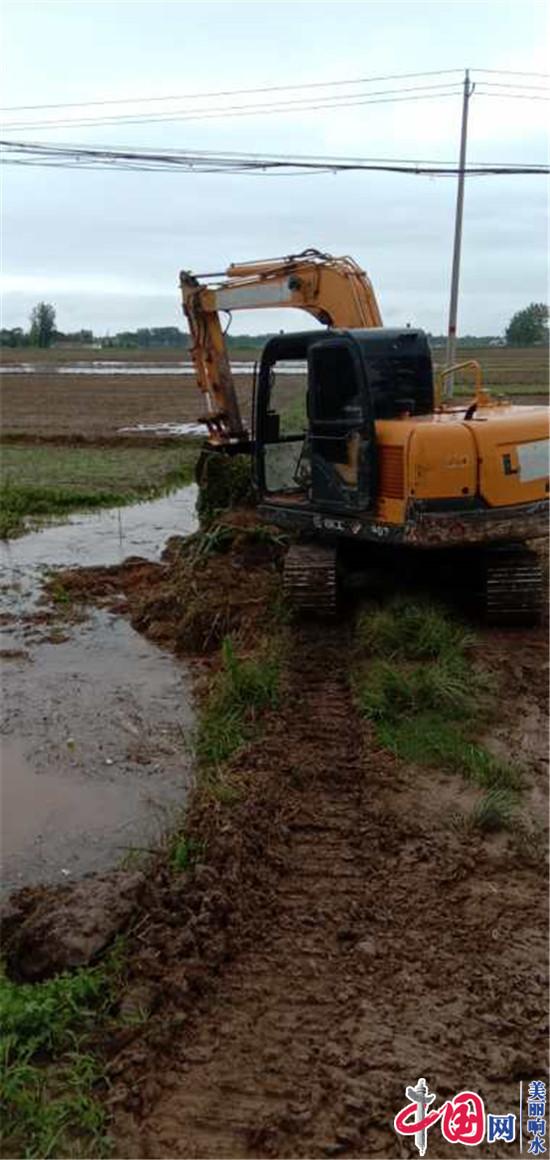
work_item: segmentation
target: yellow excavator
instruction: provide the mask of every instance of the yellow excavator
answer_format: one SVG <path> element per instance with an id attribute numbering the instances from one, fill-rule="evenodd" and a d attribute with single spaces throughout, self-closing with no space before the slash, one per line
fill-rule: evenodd
<path id="1" fill-rule="evenodd" d="M 183 306 L 190 330 L 198 385 L 205 397 L 209 448 L 232 453 L 246 451 L 253 455 L 261 516 L 299 535 L 285 559 L 284 588 L 296 610 L 333 615 L 347 575 L 367 570 L 383 556 L 397 567 L 403 548 L 438 552 L 476 597 L 490 623 L 533 624 L 540 615 L 543 589 L 539 557 L 527 542 L 548 535 L 548 409 L 492 399 L 483 387 L 480 365 L 470 361 L 445 370 L 435 379 L 426 333 L 416 328 L 385 328 L 370 280 L 352 259 L 307 250 L 296 256 L 232 265 L 220 275 L 180 273 Z M 255 385 L 251 433 L 243 422 L 219 312 L 266 307 L 297 307 L 313 315 L 326 328 L 276 335 L 264 347 Z M 455 402 L 446 387 L 458 369 L 473 371 L 476 388 L 467 402 Z"/>

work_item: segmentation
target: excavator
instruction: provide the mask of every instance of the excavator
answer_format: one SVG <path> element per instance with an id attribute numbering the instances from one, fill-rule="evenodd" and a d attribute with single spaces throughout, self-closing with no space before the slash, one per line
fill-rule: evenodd
<path id="1" fill-rule="evenodd" d="M 284 590 L 295 611 L 334 616 L 347 580 L 384 559 L 401 572 L 404 556 L 436 554 L 464 584 L 490 624 L 536 624 L 542 608 L 543 589 L 540 559 L 528 542 L 548 535 L 548 424 L 546 407 L 516 405 L 492 397 L 483 386 L 480 364 L 472 360 L 447 368 L 435 377 L 427 336 L 420 328 L 386 328 L 368 275 L 349 257 L 336 257 L 311 249 L 294 256 L 232 265 L 221 274 L 180 273 L 183 310 L 188 322 L 198 385 L 206 399 L 207 448 L 228 453 L 245 452 L 253 457 L 260 516 L 295 535 L 284 562 Z M 219 312 L 266 307 L 300 307 L 323 325 L 297 333 L 282 333 L 267 340 L 255 378 L 251 432 L 243 421 Z M 453 400 L 451 384 L 458 370 L 474 373 L 474 391 L 466 402 Z"/>

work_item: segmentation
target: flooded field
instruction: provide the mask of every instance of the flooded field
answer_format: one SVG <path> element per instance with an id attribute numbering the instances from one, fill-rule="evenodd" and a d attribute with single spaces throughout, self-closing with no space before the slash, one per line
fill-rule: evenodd
<path id="1" fill-rule="evenodd" d="M 186 666 L 135 633 L 126 620 L 97 609 L 79 623 L 56 625 L 41 600 L 44 569 L 91 563 L 112 564 L 134 555 L 156 560 L 168 536 L 194 530 L 195 487 L 188 487 L 153 502 L 73 518 L 69 521 L 0 545 L 2 569 L 1 608 L 1 656 L 3 695 L 2 740 L 2 848 L 4 889 L 45 881 L 58 882 L 116 864 L 134 849 L 155 844 L 184 802 L 191 778 L 190 734 L 193 727 L 190 681 Z"/>
<path id="2" fill-rule="evenodd" d="M 194 365 L 187 360 L 172 364 L 138 363 L 103 360 L 93 360 L 88 362 L 80 362 L 72 364 L 55 364 L 44 362 L 0 364 L 0 373 L 19 374 L 107 375 L 195 375 Z M 234 374 L 252 374 L 257 363 L 251 361 L 236 360 L 230 363 Z M 289 362 L 278 363 L 278 373 L 291 374 L 305 371 L 305 364 Z"/>

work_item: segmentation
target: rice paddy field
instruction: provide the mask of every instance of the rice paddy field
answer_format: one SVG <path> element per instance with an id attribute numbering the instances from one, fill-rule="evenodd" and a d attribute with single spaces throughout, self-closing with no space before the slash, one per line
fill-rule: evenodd
<path id="1" fill-rule="evenodd" d="M 189 355 L 181 350 L 129 351 L 107 351 L 81 347 L 46 350 L 2 350 L 1 401 L 2 436 L 11 440 L 118 441 L 126 435 L 125 428 L 148 427 L 195 422 L 203 408 L 189 365 Z M 531 403 L 548 402 L 548 351 L 541 347 L 528 349 L 488 347 L 460 350 L 459 361 L 477 360 L 483 369 L 484 383 L 496 393 Z M 252 356 L 250 351 L 231 353 L 237 386 L 245 415 L 249 412 L 252 390 Z M 470 394 L 471 373 L 463 372 L 457 376 L 456 394 Z M 290 401 L 299 376 L 287 375 L 284 386 Z M 444 351 L 434 350 L 435 369 L 443 364 Z M 186 366 L 188 373 L 180 374 L 178 368 Z"/>

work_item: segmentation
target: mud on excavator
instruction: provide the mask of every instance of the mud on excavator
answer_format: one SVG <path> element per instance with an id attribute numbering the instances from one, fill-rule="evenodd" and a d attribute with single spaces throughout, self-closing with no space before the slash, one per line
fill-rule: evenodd
<path id="1" fill-rule="evenodd" d="M 284 589 L 296 610 L 334 615 L 345 579 L 385 561 L 401 570 L 404 556 L 432 553 L 445 560 L 491 623 L 532 624 L 540 617 L 543 590 L 540 561 L 527 542 L 548 535 L 548 420 L 546 407 L 515 405 L 487 394 L 477 362 L 459 364 L 435 377 L 426 333 L 416 328 L 385 328 L 370 280 L 353 260 L 309 250 L 295 256 L 229 266 L 221 275 L 180 274 L 183 307 L 190 329 L 198 384 L 206 398 L 207 447 L 232 453 L 245 451 L 253 456 L 260 514 L 274 524 L 299 534 L 285 558 Z M 302 308 L 327 328 L 278 335 L 266 342 L 255 384 L 251 433 L 244 426 L 220 319 L 220 311 L 282 306 Z M 446 387 L 457 369 L 470 369 L 476 378 L 472 398 L 458 404 Z M 284 387 L 289 372 L 304 370 L 290 405 Z"/>

